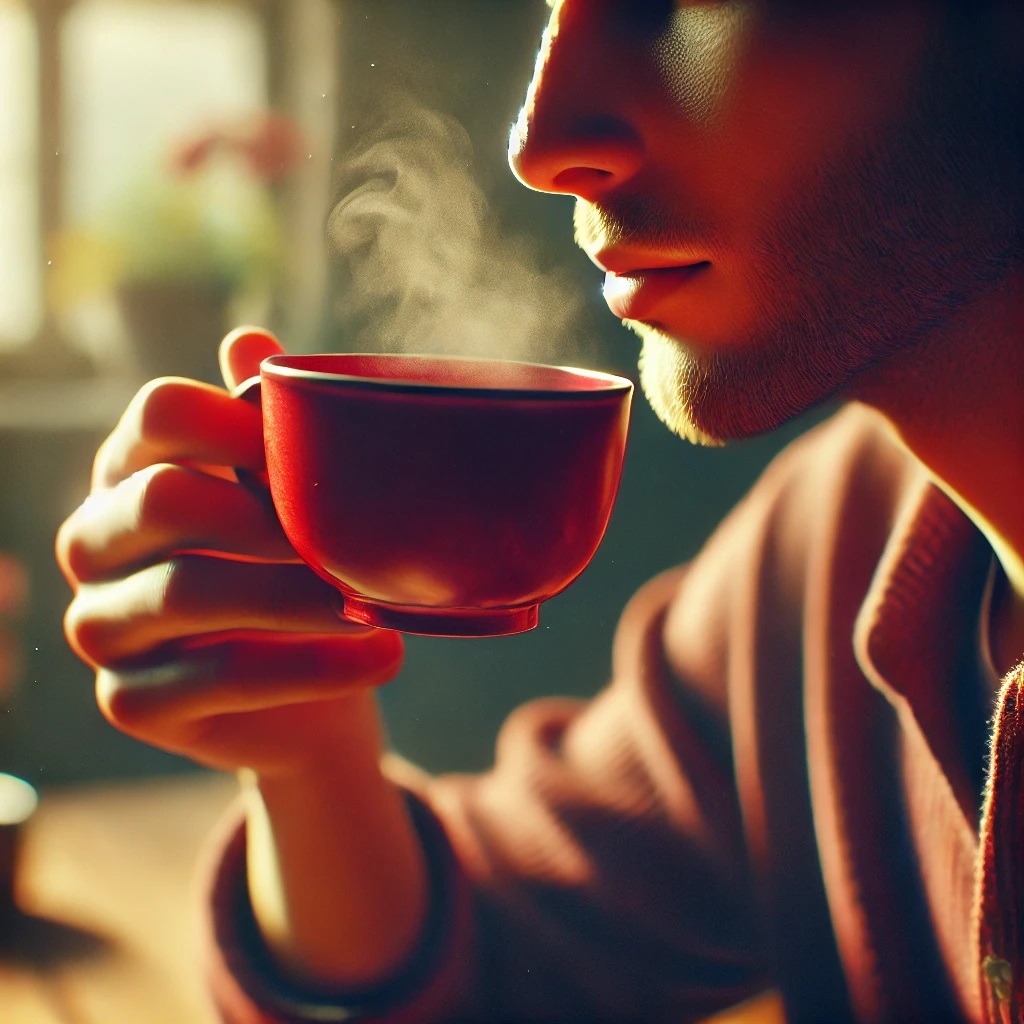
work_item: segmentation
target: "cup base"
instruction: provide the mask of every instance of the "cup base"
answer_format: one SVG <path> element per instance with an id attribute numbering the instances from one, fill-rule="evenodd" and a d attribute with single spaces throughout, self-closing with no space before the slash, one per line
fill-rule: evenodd
<path id="1" fill-rule="evenodd" d="M 491 637 L 516 634 L 536 628 L 539 618 L 539 604 L 510 609 L 438 609 L 378 603 L 368 599 L 342 593 L 343 616 L 347 619 L 364 624 L 411 634 L 458 638 Z"/>

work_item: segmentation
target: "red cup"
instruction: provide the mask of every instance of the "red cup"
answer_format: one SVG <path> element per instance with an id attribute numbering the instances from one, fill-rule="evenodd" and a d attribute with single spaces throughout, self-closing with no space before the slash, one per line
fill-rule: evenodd
<path id="1" fill-rule="evenodd" d="M 539 604 L 563 590 L 585 569 L 603 537 L 620 481 L 633 385 L 626 379 L 595 371 L 495 360 L 376 354 L 272 355 L 261 364 L 260 385 L 269 490 L 287 537 L 306 563 L 341 592 L 346 619 L 411 633 L 447 636 L 491 636 L 522 632 L 537 625 Z"/>

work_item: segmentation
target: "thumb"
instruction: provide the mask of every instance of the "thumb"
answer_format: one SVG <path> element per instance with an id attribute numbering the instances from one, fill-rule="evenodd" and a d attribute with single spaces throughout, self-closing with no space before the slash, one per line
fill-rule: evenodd
<path id="1" fill-rule="evenodd" d="M 246 326 L 237 328 L 228 333 L 221 343 L 219 349 L 219 364 L 226 386 L 230 389 L 248 378 L 258 374 L 261 361 L 268 356 L 284 352 L 283 346 L 271 332 L 259 327 Z"/>

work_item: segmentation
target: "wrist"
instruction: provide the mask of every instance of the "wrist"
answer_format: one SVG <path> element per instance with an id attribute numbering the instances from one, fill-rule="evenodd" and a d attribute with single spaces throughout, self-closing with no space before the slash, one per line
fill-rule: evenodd
<path id="1" fill-rule="evenodd" d="M 383 731 L 375 702 L 348 709 L 333 731 L 333 743 L 316 747 L 284 769 L 267 772 L 248 770 L 240 773 L 246 810 L 248 841 L 248 877 L 252 909 L 267 948 L 285 973 L 299 982 L 317 986 L 366 985 L 386 977 L 414 949 L 426 917 L 427 887 L 424 856 L 402 792 L 382 774 Z"/>
<path id="2" fill-rule="evenodd" d="M 246 877 L 246 860 L 252 837 L 248 829 L 235 829 L 230 842 L 223 845 L 214 882 L 212 926 L 228 974 L 249 998 L 281 1018 L 311 1018 L 320 1007 L 333 1019 L 379 1020 L 414 1006 L 432 1008 L 426 1013 L 417 1012 L 417 1018 L 433 1019 L 433 1007 L 448 1006 L 451 993 L 458 987 L 467 961 L 464 956 L 452 956 L 453 944 L 467 950 L 468 894 L 457 872 L 444 829 L 427 804 L 403 790 L 402 796 L 424 857 L 428 903 L 409 950 L 388 967 L 383 959 L 373 970 L 311 971 L 303 958 L 281 953 L 267 942 L 265 930 L 258 922 Z M 340 927 L 349 927 L 349 920 L 334 922 Z"/>
<path id="3" fill-rule="evenodd" d="M 292 791 L 299 788 L 316 790 L 330 785 L 340 776 L 357 775 L 365 779 L 369 774 L 379 772 L 379 764 L 385 750 L 385 733 L 374 689 L 360 689 L 342 697 L 304 706 L 301 727 L 288 723 L 294 734 L 286 754 L 279 752 L 271 759 L 242 766 L 236 773 L 244 788 L 254 786 L 265 792 Z"/>

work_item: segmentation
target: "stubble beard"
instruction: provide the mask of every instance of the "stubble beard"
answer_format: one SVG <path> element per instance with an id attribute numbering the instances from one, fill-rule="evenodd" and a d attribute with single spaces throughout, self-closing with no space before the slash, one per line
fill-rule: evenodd
<path id="1" fill-rule="evenodd" d="M 894 354 L 926 350 L 959 313 L 985 298 L 1022 261 L 1021 130 L 1010 105 L 949 92 L 954 72 L 942 62 L 958 55 L 939 50 L 918 82 L 925 82 L 902 107 L 903 115 L 868 138 L 851 138 L 844 150 L 813 171 L 757 235 L 762 241 L 742 255 L 751 271 L 746 281 L 757 326 L 755 335 L 706 352 L 655 325 L 624 321 L 643 341 L 639 365 L 640 383 L 657 416 L 674 432 L 696 444 L 715 445 L 764 433 L 829 400 L 855 393 L 858 382 L 879 377 Z"/>

